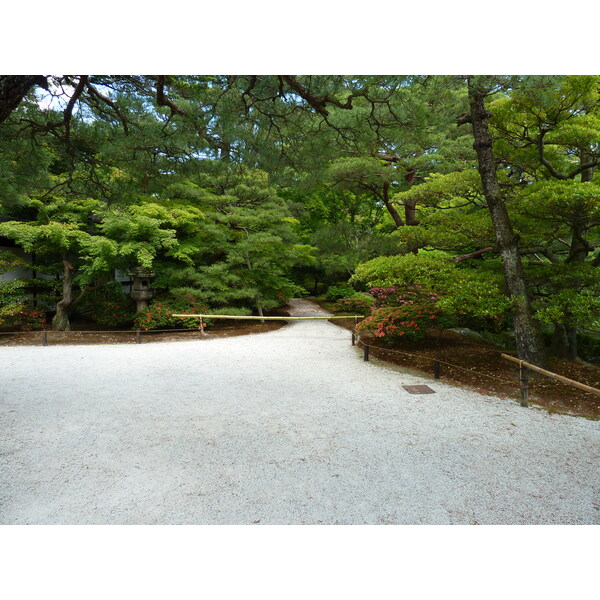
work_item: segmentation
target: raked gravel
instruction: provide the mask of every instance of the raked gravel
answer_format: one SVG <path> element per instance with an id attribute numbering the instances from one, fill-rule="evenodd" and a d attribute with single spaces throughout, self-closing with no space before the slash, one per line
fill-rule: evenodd
<path id="1" fill-rule="evenodd" d="M 20 347 L 0 347 L 0 524 L 596 524 L 600 522 L 599 471 L 600 423 L 520 406 L 516 401 L 492 397 L 408 373 L 373 359 L 364 363 L 361 351 L 351 346 L 349 332 L 325 321 L 301 321 L 272 332 L 242 337 L 134 345 Z M 409 395 L 402 384 L 428 384 L 436 394 Z M 317 313 L 305 300 L 295 304 L 297 314 Z"/>

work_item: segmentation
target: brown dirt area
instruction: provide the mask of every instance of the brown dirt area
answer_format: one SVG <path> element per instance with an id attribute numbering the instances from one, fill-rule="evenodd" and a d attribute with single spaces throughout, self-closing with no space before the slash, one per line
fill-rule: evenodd
<path id="1" fill-rule="evenodd" d="M 108 344 L 136 344 L 136 331 L 129 329 L 109 328 L 88 323 L 75 322 L 71 324 L 72 331 L 63 332 L 47 330 L 47 345 L 85 345 Z M 263 324 L 255 321 L 246 321 L 240 320 L 233 323 L 218 323 L 206 329 L 206 338 L 238 336 L 266 332 L 278 329 L 286 324 L 282 321 L 268 321 Z M 201 333 L 197 330 L 176 330 L 154 331 L 141 331 L 141 343 L 171 342 L 201 339 Z M 33 332 L 1 332 L 0 337 L 0 346 L 13 346 L 42 345 L 42 331 Z"/>
<path id="2" fill-rule="evenodd" d="M 520 399 L 519 367 L 502 357 L 501 353 L 511 354 L 485 342 L 471 339 L 450 331 L 442 331 L 432 336 L 419 345 L 408 344 L 391 348 L 375 337 L 362 338 L 370 347 L 370 355 L 391 363 L 434 376 L 433 359 L 446 363 L 441 365 L 441 380 L 463 385 L 485 394 Z M 546 408 L 550 411 L 600 419 L 600 396 L 579 389 L 530 371 L 529 391 L 529 401 Z M 564 360 L 551 360 L 547 370 L 592 387 L 600 388 L 600 367 Z M 349 330 L 354 330 L 354 319 L 340 320 L 330 321 Z"/>

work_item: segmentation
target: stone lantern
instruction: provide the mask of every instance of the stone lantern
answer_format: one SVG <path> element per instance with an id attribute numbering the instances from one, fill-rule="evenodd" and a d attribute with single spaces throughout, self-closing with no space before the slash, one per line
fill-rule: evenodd
<path id="1" fill-rule="evenodd" d="M 151 281 L 155 278 L 156 274 L 152 270 L 141 267 L 135 267 L 129 274 L 133 279 L 131 296 L 136 302 L 136 312 L 140 312 L 148 307 L 148 301 L 153 297 L 154 293 L 151 288 Z"/>

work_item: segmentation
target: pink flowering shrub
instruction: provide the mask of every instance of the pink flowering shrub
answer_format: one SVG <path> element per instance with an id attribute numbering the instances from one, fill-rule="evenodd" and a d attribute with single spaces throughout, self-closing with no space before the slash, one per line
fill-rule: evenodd
<path id="1" fill-rule="evenodd" d="M 387 288 L 379 287 L 370 288 L 370 293 L 374 299 L 374 307 L 377 308 L 399 306 L 414 303 L 435 303 L 441 298 L 439 295 L 420 286 L 392 286 Z"/>
<path id="2" fill-rule="evenodd" d="M 91 316 L 96 323 L 108 326 L 118 326 L 132 323 L 135 312 L 135 305 L 131 299 L 124 295 L 108 300 L 101 300 L 93 304 Z"/>
<path id="3" fill-rule="evenodd" d="M 389 344 L 393 344 L 405 339 L 415 341 L 423 340 L 433 327 L 440 327 L 441 312 L 436 306 L 439 295 L 418 287 L 404 288 L 395 286 L 388 288 L 374 288 L 370 290 L 375 300 L 375 308 L 371 315 L 358 324 L 357 333 L 367 333 L 382 339 Z"/>
<path id="4" fill-rule="evenodd" d="M 21 330 L 26 331 L 40 330 L 46 327 L 46 316 L 44 312 L 33 308 L 24 307 L 22 311 L 16 315 L 19 326 Z"/>
<path id="5" fill-rule="evenodd" d="M 97 286 L 93 292 L 85 295 L 77 305 L 77 312 L 86 318 L 88 318 L 101 325 L 113 327 L 132 324 L 135 311 L 135 303 L 128 294 L 123 293 L 122 284 L 114 281 Z"/>
<path id="6" fill-rule="evenodd" d="M 200 301 L 190 296 L 186 296 L 181 298 L 165 297 L 155 299 L 148 308 L 136 314 L 134 320 L 135 325 L 143 330 L 157 329 L 180 328 L 197 329 L 200 324 L 200 319 L 192 318 L 186 318 L 172 317 L 173 313 L 188 314 L 206 314 L 209 308 Z M 210 324 L 208 320 L 204 319 L 205 325 Z"/>

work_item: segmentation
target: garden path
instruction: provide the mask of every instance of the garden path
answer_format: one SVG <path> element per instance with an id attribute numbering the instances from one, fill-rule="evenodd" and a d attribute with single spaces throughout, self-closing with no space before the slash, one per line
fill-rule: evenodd
<path id="1" fill-rule="evenodd" d="M 350 332 L 325 321 L 299 321 L 272 332 L 235 338 L 218 338 L 172 343 L 96 346 L 0 347 L 0 482 L 0 524 L 512 524 L 591 524 L 600 522 L 598 457 L 600 445 L 600 423 L 521 406 L 515 401 L 492 397 L 408 373 L 374 360 L 363 363 L 361 351 L 350 345 Z M 292 313 L 317 315 L 321 310 L 304 300 L 293 302 Z M 401 385 L 426 383 L 437 393 L 411 396 Z"/>

